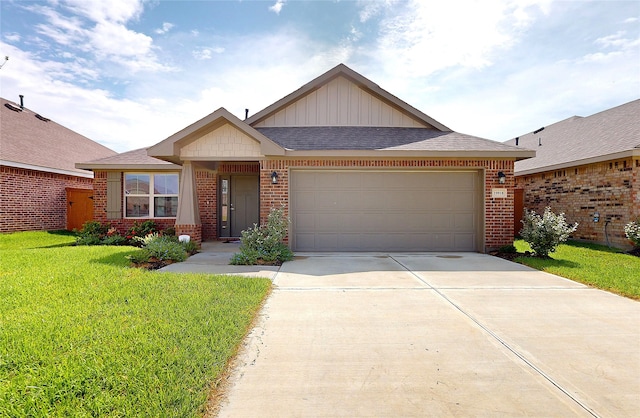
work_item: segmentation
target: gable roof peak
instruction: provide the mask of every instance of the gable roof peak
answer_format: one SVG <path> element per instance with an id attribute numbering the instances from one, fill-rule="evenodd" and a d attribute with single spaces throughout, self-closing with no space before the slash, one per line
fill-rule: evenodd
<path id="1" fill-rule="evenodd" d="M 300 99 L 319 89 L 336 78 L 341 76 L 345 78 L 370 94 L 398 109 L 413 119 L 423 124 L 444 132 L 451 132 L 451 129 L 430 117 L 421 111 L 410 105 L 382 88 L 377 84 L 368 79 L 344 64 L 342 62 L 276 102 L 246 119 L 246 123 L 250 125 L 255 126 L 262 121 Z"/>

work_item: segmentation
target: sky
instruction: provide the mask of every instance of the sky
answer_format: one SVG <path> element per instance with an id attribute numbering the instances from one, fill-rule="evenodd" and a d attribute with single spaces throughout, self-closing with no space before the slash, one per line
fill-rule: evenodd
<path id="1" fill-rule="evenodd" d="M 483 0 L 477 1 L 451 0 L 306 1 L 284 0 L 257 1 L 101 0 L 54 0 L 42 1 L 0 0 L 0 96 L 18 103 L 22 93 L 26 107 L 120 153 L 154 144 L 222 107 L 243 120 L 247 108 L 251 116 L 335 66 L 342 63 L 454 131 L 502 142 L 574 115 L 586 116 L 640 98 L 640 1 Z"/>

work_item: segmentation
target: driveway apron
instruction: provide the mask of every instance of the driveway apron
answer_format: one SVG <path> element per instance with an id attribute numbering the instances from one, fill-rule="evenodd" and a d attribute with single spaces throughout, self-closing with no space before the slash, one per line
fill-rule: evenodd
<path id="1" fill-rule="evenodd" d="M 295 260 L 284 264 L 274 277 L 275 288 L 261 312 L 258 323 L 246 339 L 229 378 L 218 413 L 219 417 L 404 417 L 453 416 L 635 416 L 640 409 L 640 303 L 490 256 L 470 253 L 368 254 L 298 254 Z"/>

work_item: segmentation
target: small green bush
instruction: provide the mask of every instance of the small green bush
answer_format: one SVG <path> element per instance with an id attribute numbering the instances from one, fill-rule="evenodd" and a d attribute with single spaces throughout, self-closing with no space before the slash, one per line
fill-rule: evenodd
<path id="1" fill-rule="evenodd" d="M 506 245 L 499 248 L 498 247 L 498 252 L 503 253 L 516 253 L 517 251 L 516 247 L 512 244 L 508 245 Z"/>
<path id="2" fill-rule="evenodd" d="M 559 244 L 566 241 L 572 233 L 576 231 L 579 223 L 569 226 L 565 219 L 564 213 L 554 214 L 548 206 L 541 217 L 533 211 L 525 210 L 524 218 L 522 221 L 523 227 L 520 233 L 523 240 L 527 242 L 538 257 L 546 258 L 549 257 L 549 253 L 554 252 Z"/>
<path id="3" fill-rule="evenodd" d="M 97 221 L 88 221 L 83 224 L 82 229 L 78 232 L 76 240 L 76 245 L 101 245 L 104 237 L 106 237 L 109 230 L 109 225 L 103 225 Z"/>
<path id="4" fill-rule="evenodd" d="M 181 243 L 184 249 L 187 253 L 187 254 L 192 255 L 196 254 L 199 250 L 198 245 L 195 241 L 190 241 L 188 242 L 183 242 Z"/>
<path id="5" fill-rule="evenodd" d="M 231 260 L 231 264 L 240 265 L 250 265 L 262 263 L 267 264 L 278 264 L 293 259 L 293 252 L 282 242 L 287 234 L 288 220 L 284 215 L 284 210 L 272 208 L 268 216 L 266 224 L 260 225 L 254 224 L 254 226 L 242 232 L 241 237 L 240 253 L 234 254 Z"/>
<path id="6" fill-rule="evenodd" d="M 145 242 L 144 249 L 152 257 L 162 261 L 171 261 L 180 262 L 186 260 L 187 254 L 182 244 L 178 242 L 171 236 L 152 234 L 149 239 Z"/>
<path id="7" fill-rule="evenodd" d="M 630 222 L 624 226 L 625 235 L 633 244 L 636 248 L 640 248 L 640 219 Z"/>

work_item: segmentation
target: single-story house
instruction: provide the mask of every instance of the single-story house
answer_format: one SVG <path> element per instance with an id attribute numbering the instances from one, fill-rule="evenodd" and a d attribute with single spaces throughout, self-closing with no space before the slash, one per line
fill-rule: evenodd
<path id="1" fill-rule="evenodd" d="M 506 142 L 510 145 L 537 151 L 535 158 L 515 162 L 516 205 L 541 213 L 547 205 L 555 212 L 564 212 L 569 223 L 580 222 L 573 238 L 625 248 L 629 245 L 624 233 L 625 224 L 640 217 L 640 99 L 585 117 L 574 116 Z M 518 210 L 516 218 L 522 215 Z"/>
<path id="2" fill-rule="evenodd" d="M 116 152 L 32 111 L 24 106 L 24 99 L 21 95 L 19 104 L 0 97 L 0 232 L 10 232 L 34 230 L 55 230 L 80 228 L 85 221 L 93 218 L 93 172 L 75 167 L 76 162 L 116 155 Z"/>
<path id="3" fill-rule="evenodd" d="M 95 217 L 123 229 L 141 219 L 154 219 L 162 224 L 174 224 L 177 233 L 190 235 L 197 241 L 236 238 L 245 229 L 266 220 L 271 208 L 283 208 L 291 222 L 287 241 L 294 251 L 483 251 L 513 243 L 513 168 L 516 161 L 534 156 L 535 151 L 455 132 L 341 63 L 260 112 L 241 120 L 222 107 L 146 150 L 138 150 L 108 158 L 77 164 L 79 168 L 94 170 L 95 176 Z"/>

